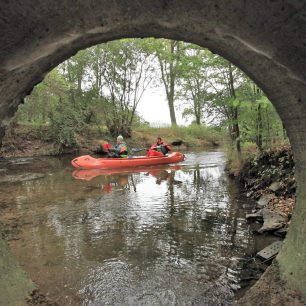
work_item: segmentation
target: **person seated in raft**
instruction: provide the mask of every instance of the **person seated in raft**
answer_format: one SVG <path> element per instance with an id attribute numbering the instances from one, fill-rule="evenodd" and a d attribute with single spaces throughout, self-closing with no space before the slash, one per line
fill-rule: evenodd
<path id="1" fill-rule="evenodd" d="M 173 149 L 159 136 L 158 136 L 156 141 L 157 142 L 153 144 L 150 149 L 153 150 L 155 150 L 164 154 L 165 155 L 170 151 Z"/>
<path id="2" fill-rule="evenodd" d="M 92 151 L 96 154 L 103 155 L 108 155 L 109 153 L 110 147 L 111 149 L 111 144 L 110 144 L 107 142 L 103 141 L 96 150 Z"/>
<path id="3" fill-rule="evenodd" d="M 109 148 L 109 152 L 108 156 L 114 158 L 121 157 L 119 158 L 124 158 L 128 157 L 128 149 L 126 144 L 122 135 L 119 135 L 117 138 L 117 142 L 115 146 L 113 148 Z"/>

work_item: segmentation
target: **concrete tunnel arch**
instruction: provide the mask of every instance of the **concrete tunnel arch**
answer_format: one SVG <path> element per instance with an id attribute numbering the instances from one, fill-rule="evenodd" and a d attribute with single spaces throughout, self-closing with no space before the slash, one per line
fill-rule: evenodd
<path id="1" fill-rule="evenodd" d="M 298 291 L 306 297 L 306 180 L 306 6 L 303 0 L 272 0 L 268 1 L 234 0 L 227 1 L 217 0 L 115 0 L 94 0 L 88 1 L 58 0 L 51 2 L 46 0 L 28 1 L 9 0 L 0 2 L 0 140 L 3 136 L 6 126 L 25 96 L 29 94 L 35 85 L 43 79 L 46 73 L 81 49 L 100 43 L 127 37 L 160 37 L 191 42 L 207 48 L 229 60 L 252 78 L 265 92 L 276 108 L 283 122 L 292 145 L 296 167 L 296 177 L 298 184 L 296 205 L 290 229 L 281 252 L 277 258 L 280 274 L 287 287 Z"/>

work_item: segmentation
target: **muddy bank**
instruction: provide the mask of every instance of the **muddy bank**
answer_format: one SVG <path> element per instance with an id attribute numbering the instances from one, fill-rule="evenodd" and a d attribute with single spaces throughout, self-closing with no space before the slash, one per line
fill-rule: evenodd
<path id="1" fill-rule="evenodd" d="M 296 184 L 294 174 L 294 164 L 292 152 L 290 146 L 285 146 L 275 149 L 266 151 L 246 162 L 239 176 L 239 179 L 243 186 L 247 196 L 257 201 L 257 203 L 252 214 L 246 215 L 250 222 L 258 222 L 263 224 L 258 230 L 257 233 L 261 234 L 267 232 L 282 237 L 286 235 L 294 207 L 295 201 Z"/>
<path id="2" fill-rule="evenodd" d="M 8 248 L 7 242 L 5 240 L 5 235 L 0 225 L 0 285 L 0 298 L 1 296 L 0 305 L 4 306 L 11 305 L 24 305 L 29 293 L 35 289 L 35 284 L 30 280 L 26 274 L 20 267 L 15 259 L 11 254 Z"/>
<path id="3" fill-rule="evenodd" d="M 101 144 L 108 143 L 115 144 L 115 138 L 109 135 L 106 131 L 100 132 L 96 129 L 89 127 L 80 133 L 75 133 L 76 144 L 72 147 L 59 146 L 54 140 L 49 126 L 36 126 L 12 123 L 7 129 L 0 148 L 0 158 L 23 157 L 46 156 L 57 156 L 67 154 L 77 154 L 81 155 L 88 154 L 93 154 L 100 148 Z M 158 129 L 153 128 L 146 131 L 133 131 L 133 137 L 126 140 L 129 148 L 149 148 L 155 142 L 157 135 L 161 134 L 168 143 L 184 140 L 181 144 L 173 147 L 174 151 L 178 149 L 199 148 L 204 150 L 214 148 L 220 145 L 222 139 L 200 139 L 195 136 L 189 135 L 187 140 L 172 134 L 171 129 L 166 129 L 168 132 L 162 132 Z"/>
<path id="4" fill-rule="evenodd" d="M 243 297 L 233 304 L 233 306 L 246 306 L 250 305 L 265 306 L 281 306 L 279 305 L 288 306 L 300 306 L 305 305 L 300 296 L 298 292 L 293 291 L 286 288 L 285 283 L 281 280 L 279 268 L 276 260 L 274 260 L 272 265 L 270 266 L 256 283 L 253 287 L 251 287 Z"/>
<path id="5" fill-rule="evenodd" d="M 252 214 L 245 215 L 251 226 L 257 225 L 257 229 L 253 231 L 255 234 L 274 235 L 282 239 L 286 236 L 295 202 L 296 184 L 294 174 L 295 169 L 292 152 L 290 146 L 285 146 L 263 152 L 258 156 L 247 161 L 241 171 L 238 178 L 244 188 L 246 195 L 256 201 Z M 276 257 L 260 278 L 234 305 L 260 305 L 264 306 L 269 305 L 295 305 L 293 306 L 305 305 L 305 301 L 302 301 L 299 292 L 295 292 L 287 289 L 286 285 L 280 277 L 280 273 Z"/>
<path id="6" fill-rule="evenodd" d="M 52 134 L 48 126 L 42 126 L 36 127 L 29 125 L 23 125 L 15 124 L 9 126 L 6 131 L 5 136 L 3 139 L 0 153 L 0 157 L 4 158 L 19 157 L 51 156 L 63 155 L 64 154 L 85 153 L 83 154 L 91 153 L 98 145 L 100 140 L 98 135 L 89 132 L 86 136 L 78 135 L 77 137 L 77 144 L 73 147 L 60 147 L 52 138 Z M 99 137 L 103 139 L 103 135 Z"/>

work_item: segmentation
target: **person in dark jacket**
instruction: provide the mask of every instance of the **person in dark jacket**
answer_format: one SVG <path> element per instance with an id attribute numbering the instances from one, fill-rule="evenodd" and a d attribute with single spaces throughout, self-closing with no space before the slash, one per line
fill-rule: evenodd
<path id="1" fill-rule="evenodd" d="M 168 153 L 168 152 L 172 150 L 172 148 L 159 136 L 158 136 L 156 141 L 157 142 L 153 144 L 150 149 L 155 150 L 159 152 L 162 152 L 164 155 Z"/>
<path id="2" fill-rule="evenodd" d="M 108 155 L 109 153 L 109 151 L 112 146 L 110 143 L 106 142 L 102 143 L 101 143 L 98 148 L 93 151 L 95 154 L 104 155 Z"/>
<path id="3" fill-rule="evenodd" d="M 119 135 L 117 138 L 117 141 L 115 146 L 113 146 L 109 143 L 108 142 L 100 145 L 100 147 L 95 150 L 94 153 L 96 154 L 103 155 L 107 155 L 107 157 L 115 158 L 120 157 L 127 157 L 128 155 L 128 151 L 127 146 L 124 140 L 123 136 Z"/>

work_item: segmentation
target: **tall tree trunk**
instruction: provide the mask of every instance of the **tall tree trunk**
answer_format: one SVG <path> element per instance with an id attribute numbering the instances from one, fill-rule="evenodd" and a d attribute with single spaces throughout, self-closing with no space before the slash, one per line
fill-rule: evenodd
<path id="1" fill-rule="evenodd" d="M 284 140 L 287 139 L 287 133 L 285 128 L 283 122 L 282 123 L 283 137 Z"/>
<path id="2" fill-rule="evenodd" d="M 238 119 L 238 106 L 233 106 L 232 112 L 233 118 L 233 122 L 232 127 L 233 137 L 235 138 L 236 148 L 238 153 L 240 154 L 241 152 L 240 135 L 240 131 Z M 236 99 L 236 95 L 234 85 L 234 80 L 232 66 L 230 62 L 229 64 L 229 84 L 231 97 L 234 99 Z"/>
<path id="3" fill-rule="evenodd" d="M 179 42 L 172 41 L 170 42 L 171 60 L 169 70 L 170 82 L 169 87 L 168 102 L 170 114 L 171 124 L 172 126 L 176 126 L 177 124 L 174 105 L 175 84 L 175 80 L 176 76 L 174 64 L 175 48 L 176 43 L 178 43 Z"/>
<path id="4" fill-rule="evenodd" d="M 175 78 L 171 77 L 170 86 L 170 90 L 168 95 L 167 95 L 169 110 L 170 114 L 171 124 L 172 126 L 176 126 L 177 124 L 175 112 L 174 103 L 174 79 Z"/>
<path id="5" fill-rule="evenodd" d="M 200 117 L 198 116 L 196 116 L 196 123 L 197 125 L 201 125 Z"/>
<path id="6" fill-rule="evenodd" d="M 196 122 L 197 125 L 201 125 L 201 112 L 200 103 L 196 97 L 194 97 L 194 111 Z"/>
<path id="7" fill-rule="evenodd" d="M 262 150 L 262 138 L 263 126 L 261 110 L 261 106 L 262 105 L 258 104 L 257 113 L 257 128 L 256 143 L 259 150 Z"/>
<path id="8" fill-rule="evenodd" d="M 194 113 L 195 113 L 196 124 L 199 125 L 201 125 L 201 111 L 199 106 L 199 102 L 197 101 Z"/>
<path id="9" fill-rule="evenodd" d="M 79 94 L 83 93 L 82 92 L 82 85 L 81 87 L 82 83 L 82 77 L 83 76 L 79 75 L 77 81 L 77 89 Z"/>
<path id="10" fill-rule="evenodd" d="M 233 132 L 235 140 L 237 152 L 240 153 L 241 151 L 240 134 L 240 130 L 238 120 L 238 107 L 234 107 L 233 117 L 234 121 L 233 126 Z"/>
<path id="11" fill-rule="evenodd" d="M 177 60 L 175 58 L 179 49 L 179 42 L 175 41 L 170 41 L 170 61 L 163 59 L 161 55 L 157 55 L 161 71 L 161 77 L 165 88 L 168 104 L 171 122 L 172 127 L 177 125 L 177 124 L 174 105 L 175 95 L 175 83 L 177 75 L 175 64 Z"/>

